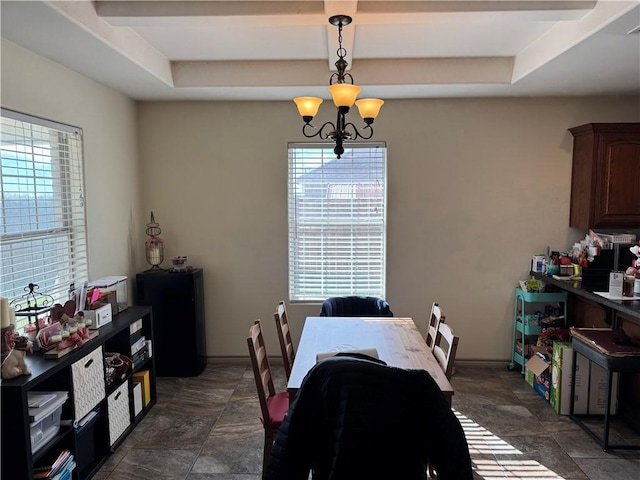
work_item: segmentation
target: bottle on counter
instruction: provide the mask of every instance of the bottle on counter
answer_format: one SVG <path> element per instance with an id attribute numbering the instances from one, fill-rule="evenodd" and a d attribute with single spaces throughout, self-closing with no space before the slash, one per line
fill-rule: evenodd
<path id="1" fill-rule="evenodd" d="M 636 278 L 635 276 L 631 276 L 627 275 L 624 277 L 623 284 L 623 296 L 626 297 L 633 297 L 634 293 Z"/>

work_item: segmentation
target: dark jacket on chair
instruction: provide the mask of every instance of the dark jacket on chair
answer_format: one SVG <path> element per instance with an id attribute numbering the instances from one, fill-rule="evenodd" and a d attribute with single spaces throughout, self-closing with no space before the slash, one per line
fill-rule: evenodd
<path id="1" fill-rule="evenodd" d="M 473 476 L 468 446 L 462 427 L 436 383 L 425 370 L 406 370 L 387 366 L 382 362 L 362 355 L 354 357 L 339 355 L 320 362 L 308 373 L 277 434 L 266 476 L 267 480 L 306 480 L 313 469 L 313 480 L 421 480 L 425 478 L 429 459 L 442 480 L 471 480 Z"/>
<path id="2" fill-rule="evenodd" d="M 355 317 L 367 317 L 372 316 L 393 317 L 393 312 L 391 312 L 389 304 L 383 298 L 364 296 L 348 296 L 346 297 L 331 297 L 323 301 L 320 316 Z"/>

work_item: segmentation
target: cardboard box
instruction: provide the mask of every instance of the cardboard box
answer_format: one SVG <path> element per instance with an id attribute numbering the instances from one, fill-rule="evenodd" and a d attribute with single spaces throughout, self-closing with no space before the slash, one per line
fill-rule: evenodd
<path id="1" fill-rule="evenodd" d="M 137 416 L 141 412 L 143 407 L 142 388 L 142 383 L 134 383 L 133 389 L 134 411 L 134 416 Z"/>
<path id="2" fill-rule="evenodd" d="M 591 363 L 590 371 L 589 394 L 589 402 L 588 415 L 604 415 L 606 411 L 607 385 L 607 370 L 592 362 Z M 617 414 L 618 387 L 619 374 L 615 372 L 612 377 L 612 389 L 610 414 Z"/>
<path id="3" fill-rule="evenodd" d="M 536 354 L 530 357 L 525 366 L 525 373 L 530 379 L 533 375 L 533 388 L 538 394 L 548 402 L 550 399 L 550 393 L 551 375 L 549 371 L 551 364 L 540 356 Z"/>
<path id="4" fill-rule="evenodd" d="M 111 305 L 104 305 L 95 310 L 84 310 L 83 313 L 84 318 L 91 320 L 91 325 L 88 326 L 89 329 L 98 329 L 103 326 L 112 321 L 112 310 Z"/>
<path id="5" fill-rule="evenodd" d="M 556 413 L 563 415 L 569 415 L 571 390 L 571 375 L 573 363 L 573 350 L 571 342 L 554 342 L 553 348 L 552 365 L 552 379 L 550 397 L 550 403 Z M 588 412 L 589 384 L 588 380 L 589 376 L 589 360 L 585 357 L 579 354 L 577 355 L 576 378 L 574 397 L 574 414 L 585 414 Z"/>
<path id="6" fill-rule="evenodd" d="M 607 389 L 607 371 L 578 353 L 577 358 L 575 391 L 574 396 L 574 415 L 597 415 L 605 413 L 605 409 Z M 570 404 L 571 377 L 573 357 L 573 349 L 570 342 L 554 342 L 554 346 L 551 372 L 552 376 L 550 398 L 550 403 L 556 413 L 569 416 Z M 614 373 L 613 379 L 612 392 L 611 414 L 617 414 L 618 373 Z"/>
<path id="7" fill-rule="evenodd" d="M 133 374 L 133 379 L 135 383 L 140 383 L 142 386 L 141 390 L 142 396 L 143 405 L 146 407 L 151 400 L 150 391 L 150 374 L 148 370 L 142 370 Z"/>

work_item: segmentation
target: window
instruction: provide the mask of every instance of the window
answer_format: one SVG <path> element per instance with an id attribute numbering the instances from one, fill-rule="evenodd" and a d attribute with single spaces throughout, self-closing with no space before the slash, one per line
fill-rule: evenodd
<path id="1" fill-rule="evenodd" d="M 352 143 L 338 160 L 329 144 L 290 143 L 288 148 L 289 164 L 289 293 L 291 301 L 318 301 L 333 296 L 354 295 L 385 296 L 386 180 L 386 143 Z"/>
<path id="2" fill-rule="evenodd" d="M 25 294 L 30 282 L 39 285 L 37 292 L 51 295 L 55 302 L 64 303 L 68 297 L 70 283 L 80 285 L 88 279 L 86 228 L 84 201 L 82 146 L 82 131 L 78 128 L 2 109 L 0 140 L 0 256 L 2 264 L 0 279 L 0 295 L 11 299 Z M 21 328 L 27 321 L 27 317 L 16 316 L 16 327 Z"/>

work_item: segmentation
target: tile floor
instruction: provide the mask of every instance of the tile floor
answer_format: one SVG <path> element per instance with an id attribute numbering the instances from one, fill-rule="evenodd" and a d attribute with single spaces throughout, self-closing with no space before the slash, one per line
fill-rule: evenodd
<path id="1" fill-rule="evenodd" d="M 94 478 L 103 480 L 260 480 L 263 433 L 251 366 L 210 364 L 201 376 L 189 378 L 158 378 L 158 403 L 112 456 Z M 518 372 L 511 372 L 506 369 L 459 365 L 452 380 L 455 390 L 453 405 L 467 434 L 476 479 L 490 480 L 506 478 L 525 480 L 545 479 L 586 480 L 640 480 L 640 451 L 616 450 L 606 453 L 585 433 L 567 417 L 558 416 L 524 381 Z M 612 427 L 611 440 L 617 443 L 631 442 L 640 445 L 640 434 L 616 424 Z M 277 388 L 284 388 L 285 382 L 282 368 L 274 366 Z"/>

